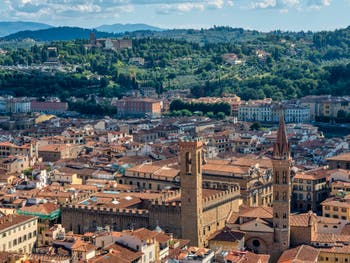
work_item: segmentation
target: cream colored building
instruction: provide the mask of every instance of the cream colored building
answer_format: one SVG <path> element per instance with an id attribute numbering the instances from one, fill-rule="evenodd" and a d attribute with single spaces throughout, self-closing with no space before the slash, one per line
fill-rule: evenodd
<path id="1" fill-rule="evenodd" d="M 57 170 L 52 171 L 51 182 L 57 182 L 63 184 L 70 184 L 81 185 L 82 183 L 82 179 L 78 177 L 79 176 L 75 173 L 67 173 L 61 172 Z"/>
<path id="2" fill-rule="evenodd" d="M 341 247 L 326 248 L 322 248 L 320 249 L 320 253 L 318 258 L 318 262 L 321 263 L 328 263 L 335 262 L 342 263 L 346 263 L 350 262 L 350 246 L 339 246 Z"/>
<path id="3" fill-rule="evenodd" d="M 321 117 L 336 118 L 339 111 L 344 111 L 348 115 L 350 112 L 350 98 L 346 96 L 340 97 L 333 97 L 330 95 L 322 95 L 318 96 L 313 95 L 307 96 L 300 99 L 300 104 L 310 108 L 310 114 L 311 120 L 315 120 L 317 117 Z"/>
<path id="4" fill-rule="evenodd" d="M 13 155 L 13 156 L 18 155 L 27 156 L 32 159 L 33 158 L 37 158 L 38 156 L 38 146 L 37 142 L 34 142 L 22 145 L 16 145 L 12 143 L 8 142 L 1 142 L 0 145 L 0 158 L 4 158 Z"/>
<path id="5" fill-rule="evenodd" d="M 349 196 L 344 197 L 346 198 L 330 198 L 321 203 L 322 207 L 322 216 L 345 220 L 350 220 L 350 201 Z"/>
<path id="6" fill-rule="evenodd" d="M 13 214 L 0 217 L 0 251 L 12 252 L 23 253 L 30 253 L 34 246 L 37 239 L 37 217 Z"/>
<path id="7" fill-rule="evenodd" d="M 166 189 L 170 187 L 179 186 L 179 170 L 177 169 L 166 166 L 161 166 L 149 164 L 142 164 L 125 170 L 125 175 L 117 182 L 132 185 L 136 185 L 138 189 L 142 189 L 159 190 Z"/>
<path id="8" fill-rule="evenodd" d="M 57 161 L 61 159 L 74 158 L 76 158 L 82 149 L 83 148 L 81 145 L 63 144 L 50 144 L 48 145 L 44 145 L 40 147 L 39 146 L 38 154 L 39 152 L 39 157 L 42 157 L 43 161 L 46 162 L 53 162 Z"/>

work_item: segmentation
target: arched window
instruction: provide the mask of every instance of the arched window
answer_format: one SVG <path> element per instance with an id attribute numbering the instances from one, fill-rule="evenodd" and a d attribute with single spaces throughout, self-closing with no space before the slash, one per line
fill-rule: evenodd
<path id="1" fill-rule="evenodd" d="M 256 239 L 255 240 L 254 239 L 252 243 L 254 247 L 260 247 L 260 241 Z"/>
<path id="2" fill-rule="evenodd" d="M 275 184 L 279 184 L 279 173 L 277 170 L 275 173 Z"/>
<path id="3" fill-rule="evenodd" d="M 201 152 L 198 152 L 198 159 L 197 163 L 198 167 L 198 173 L 201 173 Z"/>
<path id="4" fill-rule="evenodd" d="M 287 196 L 286 192 L 283 192 L 283 200 L 284 200 L 288 199 L 286 198 Z"/>
<path id="5" fill-rule="evenodd" d="M 189 174 L 187 175 L 191 174 L 191 156 L 190 152 L 186 152 L 185 156 L 185 160 L 186 174 Z"/>
<path id="6" fill-rule="evenodd" d="M 282 181 L 283 179 L 283 184 L 287 184 L 287 176 L 285 171 L 283 171 L 283 176 Z"/>
<path id="7" fill-rule="evenodd" d="M 279 192 L 277 191 L 275 195 L 275 200 L 278 201 L 279 199 Z"/>

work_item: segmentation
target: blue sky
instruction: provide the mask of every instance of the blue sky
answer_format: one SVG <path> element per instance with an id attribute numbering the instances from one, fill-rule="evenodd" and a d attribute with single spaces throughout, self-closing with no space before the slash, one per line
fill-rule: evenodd
<path id="1" fill-rule="evenodd" d="M 262 31 L 268 31 L 277 29 L 297 31 L 302 30 L 328 30 L 350 26 L 350 0 L 194 0 L 190 1 L 184 0 L 63 0 L 0 0 L 0 17 L 2 21 L 31 21 L 47 23 L 53 25 L 66 25 L 90 28 L 103 24 L 124 23 L 145 23 L 165 28 L 206 28 L 216 25 L 224 25 L 249 29 L 256 29 Z"/>

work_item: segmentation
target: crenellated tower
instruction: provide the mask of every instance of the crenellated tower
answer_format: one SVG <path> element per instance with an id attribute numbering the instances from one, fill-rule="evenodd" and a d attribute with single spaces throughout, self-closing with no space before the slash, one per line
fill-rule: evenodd
<path id="1" fill-rule="evenodd" d="M 279 126 L 275 146 L 274 144 L 272 164 L 273 162 L 273 193 L 274 197 L 273 204 L 273 216 L 274 238 L 273 258 L 279 257 L 283 251 L 289 248 L 290 244 L 290 212 L 291 180 L 290 171 L 291 165 L 290 146 L 287 137 L 283 111 L 281 110 Z"/>
<path id="2" fill-rule="evenodd" d="M 182 238 L 185 239 L 191 240 L 191 245 L 201 247 L 203 246 L 204 238 L 202 231 L 203 227 L 203 209 L 202 186 L 202 149 L 203 145 L 201 141 L 197 139 L 193 139 L 189 140 L 180 140 L 179 144 L 180 148 L 180 169 L 181 191 L 181 216 Z"/>

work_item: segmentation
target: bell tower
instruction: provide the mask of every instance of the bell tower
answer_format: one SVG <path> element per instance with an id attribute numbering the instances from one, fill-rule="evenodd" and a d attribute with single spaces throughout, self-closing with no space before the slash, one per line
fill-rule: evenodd
<path id="1" fill-rule="evenodd" d="M 290 166 L 291 168 L 290 146 L 288 142 L 283 113 L 281 109 L 279 127 L 277 134 L 276 142 L 274 146 L 272 163 L 273 165 L 273 193 L 274 197 L 273 204 L 273 216 L 274 238 L 274 246 L 272 256 L 276 258 L 276 261 L 283 251 L 289 248 L 290 244 L 290 207 L 291 185 Z"/>
<path id="2" fill-rule="evenodd" d="M 191 240 L 190 244 L 194 246 L 203 247 L 203 238 L 202 227 L 203 223 L 202 184 L 202 152 L 203 142 L 197 139 L 192 139 L 190 140 L 179 140 L 180 154 L 180 171 L 181 193 L 181 216 L 182 238 L 185 239 Z"/>

